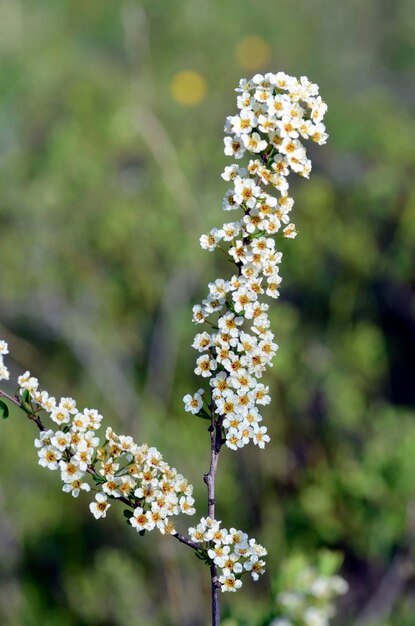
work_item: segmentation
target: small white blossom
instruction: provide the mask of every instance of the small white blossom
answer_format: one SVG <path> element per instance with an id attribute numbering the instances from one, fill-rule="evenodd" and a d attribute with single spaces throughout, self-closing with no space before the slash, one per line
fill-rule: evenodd
<path id="1" fill-rule="evenodd" d="M 5 355 L 9 353 L 8 345 L 4 340 L 0 340 L 0 355 Z"/>
<path id="2" fill-rule="evenodd" d="M 203 406 L 203 400 L 202 396 L 204 392 L 204 389 L 200 389 L 192 396 L 188 394 L 184 396 L 183 401 L 185 405 L 185 410 L 194 414 L 198 414 Z"/>
<path id="3" fill-rule="evenodd" d="M 78 497 L 81 491 L 86 491 L 87 493 L 91 489 L 88 483 L 84 482 L 80 479 L 77 479 L 70 483 L 65 483 L 62 488 L 62 491 L 69 493 L 74 497 Z"/>
<path id="4" fill-rule="evenodd" d="M 111 505 L 107 500 L 108 500 L 106 495 L 101 493 L 97 493 L 95 497 L 95 502 L 90 503 L 89 507 L 91 512 L 96 519 L 102 518 L 106 517 L 106 513 L 108 509 Z"/>
<path id="5" fill-rule="evenodd" d="M 10 376 L 9 370 L 7 368 L 4 364 L 1 358 L 0 361 L 0 380 L 9 380 Z"/>

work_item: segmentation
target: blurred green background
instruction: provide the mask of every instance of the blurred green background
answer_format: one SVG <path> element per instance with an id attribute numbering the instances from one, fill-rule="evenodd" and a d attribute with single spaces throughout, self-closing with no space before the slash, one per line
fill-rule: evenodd
<path id="1" fill-rule="evenodd" d="M 0 0 L 0 336 L 10 343 L 12 376 L 29 368 L 54 395 L 74 395 L 79 405 L 98 408 L 114 428 L 155 445 L 195 486 L 200 514 L 206 511 L 202 475 L 208 468 L 208 436 L 205 423 L 183 412 L 182 395 L 198 387 L 193 371 L 191 307 L 206 291 L 207 282 L 229 271 L 222 259 L 199 250 L 199 233 L 222 223 L 221 200 L 226 187 L 219 175 L 227 161 L 222 144 L 224 116 L 234 113 L 236 83 L 258 71 L 283 71 L 315 80 L 330 108 L 326 118 L 330 139 L 326 147 L 309 147 L 314 169 L 309 181 L 291 178 L 299 238 L 279 243 L 284 252 L 282 297 L 270 307 L 272 322 L 280 348 L 268 380 L 274 401 L 264 414 L 273 442 L 264 450 L 224 451 L 220 469 L 218 517 L 227 525 L 243 528 L 269 548 L 268 573 L 257 585 L 247 582 L 241 592 L 222 597 L 228 626 L 266 624 L 273 613 L 282 561 L 298 551 L 312 560 L 323 547 L 344 554 L 342 572 L 351 590 L 342 600 L 336 623 L 342 626 L 413 626 L 415 610 L 414 544 L 415 540 L 415 260 L 414 119 L 410 116 L 415 94 L 414 62 L 415 12 L 412 0 L 282 1 L 256 0 L 104 0 Z M 178 542 L 152 534 L 142 538 L 126 525 L 114 505 L 106 519 L 96 522 L 89 513 L 87 495 L 74 500 L 62 493 L 58 475 L 39 468 L 33 445 L 34 429 L 18 414 L 0 425 L 0 623 L 5 626 L 176 626 L 205 626 L 208 622 L 208 571 Z"/>

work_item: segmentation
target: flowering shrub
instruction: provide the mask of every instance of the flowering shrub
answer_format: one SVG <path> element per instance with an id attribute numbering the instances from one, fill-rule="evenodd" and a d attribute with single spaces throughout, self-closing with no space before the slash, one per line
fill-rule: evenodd
<path id="1" fill-rule="evenodd" d="M 76 497 L 83 491 L 96 493 L 90 509 L 95 518 L 104 518 L 113 500 L 120 500 L 125 506 L 124 515 L 135 529 L 142 534 L 155 528 L 189 546 L 210 568 L 212 587 L 212 624 L 220 622 L 218 591 L 235 591 L 242 586 L 242 574 L 249 573 L 255 581 L 264 572 L 266 549 L 240 530 L 222 528 L 215 514 L 215 480 L 219 455 L 223 444 L 234 451 L 252 442 L 262 449 L 270 439 L 258 408 L 270 402 L 269 389 L 260 380 L 278 350 L 267 314 L 269 306 L 262 297 L 278 298 L 281 279 L 278 270 L 283 255 L 276 247 L 274 236 L 281 234 L 287 238 L 295 238 L 297 231 L 289 216 L 295 201 L 289 196 L 288 173 L 293 171 L 307 178 L 312 167 L 301 140 L 310 139 L 322 145 L 328 139 L 322 120 L 327 108 L 318 94 L 318 87 L 303 76 L 300 80 L 281 72 L 239 81 L 237 100 L 238 114 L 228 117 L 225 126 L 225 154 L 240 160 L 246 153 L 250 160 L 244 169 L 235 163 L 226 167 L 221 177 L 232 185 L 225 195 L 223 205 L 224 211 L 239 211 L 237 217 L 199 238 L 202 248 L 212 251 L 218 247 L 237 268 L 229 279 L 219 278 L 210 283 L 208 296 L 193 308 L 193 322 L 209 324 L 209 329 L 197 334 L 192 345 L 200 354 L 196 361 L 195 374 L 209 381 L 209 386 L 184 397 L 185 410 L 209 421 L 211 457 L 209 471 L 204 477 L 208 490 L 208 515 L 184 535 L 177 530 L 173 518 L 179 514 L 194 515 L 193 487 L 176 469 L 169 466 L 156 448 L 138 444 L 129 436 L 117 435 L 107 426 L 104 438 L 98 436 L 103 417 L 94 409 L 79 410 L 74 399 L 67 397 L 57 400 L 39 387 L 38 381 L 28 371 L 18 378 L 18 391 L 13 397 L 0 389 L 0 395 L 16 405 L 37 425 L 41 435 L 35 439 L 40 465 L 53 471 L 60 470 L 64 491 Z M 2 359 L 9 347 L 0 340 L 0 380 L 9 380 L 9 373 Z M 8 417 L 8 406 L 1 400 L 0 408 L 4 417 Z"/>

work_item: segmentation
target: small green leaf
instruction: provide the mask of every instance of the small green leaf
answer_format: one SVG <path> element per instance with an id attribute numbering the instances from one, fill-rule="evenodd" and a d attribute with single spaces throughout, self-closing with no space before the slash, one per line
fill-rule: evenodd
<path id="1" fill-rule="evenodd" d="M 29 415 L 32 414 L 33 410 L 30 403 L 31 402 L 31 398 L 30 394 L 28 390 L 24 390 L 21 397 L 20 407 Z"/>
<path id="2" fill-rule="evenodd" d="M 8 418 L 9 416 L 9 409 L 7 405 L 4 401 L 0 400 L 0 416 L 4 419 Z"/>
<path id="3" fill-rule="evenodd" d="M 140 536 L 144 536 L 145 532 L 146 532 L 144 528 L 143 530 L 139 531 L 139 534 Z"/>
<path id="4" fill-rule="evenodd" d="M 99 476 L 94 474 L 92 477 L 95 482 L 99 484 L 106 482 L 105 478 Z"/>
<path id="5" fill-rule="evenodd" d="M 123 512 L 124 517 L 128 520 L 133 516 L 133 512 L 129 509 L 124 509 Z"/>
<path id="6" fill-rule="evenodd" d="M 207 409 L 203 408 L 195 415 L 198 417 L 203 418 L 201 419 L 206 419 L 211 420 L 211 416 L 209 414 L 206 410 Z"/>
<path id="7" fill-rule="evenodd" d="M 31 397 L 29 392 L 27 389 L 23 391 L 22 398 L 22 402 L 25 403 L 29 403 L 31 399 Z"/>

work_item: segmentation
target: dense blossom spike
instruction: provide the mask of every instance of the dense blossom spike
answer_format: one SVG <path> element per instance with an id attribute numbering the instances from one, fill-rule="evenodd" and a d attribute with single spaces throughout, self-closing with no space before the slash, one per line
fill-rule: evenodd
<path id="1" fill-rule="evenodd" d="M 95 499 L 88 507 L 96 519 L 105 517 L 112 500 L 120 499 L 132 509 L 129 522 L 138 532 L 157 528 L 163 534 L 175 534 L 176 530 L 171 518 L 180 514 L 193 515 L 195 511 L 192 486 L 177 470 L 166 463 L 157 449 L 146 444 L 137 445 L 131 436 L 117 435 L 109 426 L 105 432 L 105 439 L 102 443 L 96 433 L 101 427 L 102 417 L 96 409 L 79 410 L 74 399 L 67 397 L 57 400 L 46 391 L 40 391 L 38 380 L 27 371 L 18 378 L 19 392 L 22 403 L 30 408 L 31 415 L 48 414 L 53 428 L 42 427 L 39 437 L 35 439 L 35 446 L 38 450 L 39 464 L 50 470 L 59 470 L 63 484 L 63 491 L 77 497 L 81 491 L 92 491 L 87 478 L 92 476 Z M 0 342 L 2 354 L 7 352 L 7 344 Z"/>
<path id="2" fill-rule="evenodd" d="M 209 323 L 210 329 L 196 334 L 193 346 L 198 352 L 195 374 L 210 381 L 210 393 L 206 400 L 207 408 L 214 411 L 225 434 L 227 447 L 236 450 L 251 442 L 262 448 L 270 439 L 257 406 L 270 403 L 269 388 L 259 381 L 278 350 L 267 314 L 269 306 L 262 297 L 278 298 L 281 279 L 278 269 L 283 255 L 276 247 L 275 236 L 282 234 L 286 238 L 295 238 L 297 231 L 289 216 L 295 201 L 289 196 L 288 174 L 293 171 L 305 177 L 309 176 L 311 164 L 302 141 L 309 139 L 320 144 L 325 143 L 328 136 L 322 123 L 327 107 L 318 94 L 318 86 L 302 76 L 299 80 L 282 72 L 257 74 L 250 80 L 242 79 L 236 89 L 238 113 L 227 118 L 225 126 L 225 154 L 239 160 L 246 155 L 250 158 L 245 168 L 235 163 L 225 167 L 222 178 L 233 186 L 224 195 L 223 206 L 224 211 L 239 211 L 234 220 L 224 223 L 221 228 L 213 228 L 200 238 L 201 247 L 209 251 L 221 248 L 236 265 L 237 271 L 229 280 L 220 278 L 208 284 L 208 296 L 193 308 L 193 321 L 197 324 Z M 193 395 L 185 395 L 185 409 L 195 414 L 204 412 L 202 390 Z"/>

